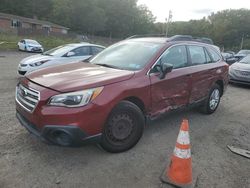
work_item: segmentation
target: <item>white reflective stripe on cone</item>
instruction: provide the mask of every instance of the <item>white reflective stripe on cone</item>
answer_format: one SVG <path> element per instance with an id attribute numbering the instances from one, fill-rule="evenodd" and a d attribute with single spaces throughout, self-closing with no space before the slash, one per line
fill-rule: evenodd
<path id="1" fill-rule="evenodd" d="M 176 147 L 175 147 L 174 151 L 174 155 L 179 158 L 186 159 L 187 159 L 191 157 L 191 150 L 189 149 L 180 149 Z"/>
<path id="2" fill-rule="evenodd" d="M 187 145 L 190 144 L 189 134 L 188 131 L 184 131 L 180 130 L 177 140 L 178 143 L 183 145 Z"/>

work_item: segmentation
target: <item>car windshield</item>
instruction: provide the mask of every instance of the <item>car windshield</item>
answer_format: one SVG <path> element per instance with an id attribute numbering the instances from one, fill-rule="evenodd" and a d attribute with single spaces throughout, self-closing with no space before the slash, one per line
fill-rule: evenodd
<path id="1" fill-rule="evenodd" d="M 247 56 L 238 62 L 241 63 L 246 64 L 250 64 L 250 55 Z"/>
<path id="2" fill-rule="evenodd" d="M 143 68 L 157 52 L 157 51 L 164 45 L 160 43 L 156 43 L 137 41 L 124 41 L 119 43 L 118 43 L 111 46 L 106 49 L 99 54 L 91 60 L 90 59 L 90 63 L 104 66 L 113 68 L 129 70 L 139 70 Z"/>
<path id="3" fill-rule="evenodd" d="M 72 51 L 72 46 L 68 45 L 63 45 L 58 47 L 57 47 L 47 51 L 43 53 L 43 55 L 56 56 L 56 55 L 65 54 L 69 52 L 71 49 Z"/>
<path id="4" fill-rule="evenodd" d="M 244 54 L 242 55 L 250 54 L 250 50 L 241 50 L 237 53 L 240 54 Z"/>
<path id="5" fill-rule="evenodd" d="M 39 45 L 39 43 L 37 41 L 33 40 L 27 40 L 25 41 L 29 44 Z"/>

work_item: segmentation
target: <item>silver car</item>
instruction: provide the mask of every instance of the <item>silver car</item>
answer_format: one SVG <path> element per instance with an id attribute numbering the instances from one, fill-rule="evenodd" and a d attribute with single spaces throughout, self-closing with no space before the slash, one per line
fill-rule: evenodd
<path id="1" fill-rule="evenodd" d="M 238 62 L 237 62 L 230 66 L 229 71 L 229 81 L 233 83 L 238 83 L 250 85 L 250 55 L 249 55 L 245 57 Z"/>
<path id="2" fill-rule="evenodd" d="M 51 66 L 66 64 L 81 61 L 83 61 L 98 53 L 102 51 L 105 47 L 98 45 L 87 43 L 75 43 L 73 44 L 69 44 L 57 47 L 48 51 L 38 55 L 34 55 L 26 58 L 21 61 L 18 67 L 18 73 L 21 77 L 22 76 L 30 72 L 43 68 Z"/>

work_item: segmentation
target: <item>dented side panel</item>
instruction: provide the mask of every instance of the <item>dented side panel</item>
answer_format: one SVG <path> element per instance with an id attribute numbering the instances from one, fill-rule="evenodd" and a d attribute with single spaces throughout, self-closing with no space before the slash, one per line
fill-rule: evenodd
<path id="1" fill-rule="evenodd" d="M 151 116 L 157 116 L 161 114 L 178 108 L 188 104 L 189 100 L 190 93 L 191 87 L 191 81 L 190 74 L 188 66 L 187 68 L 183 68 L 174 70 L 172 72 L 168 73 L 164 79 L 159 79 L 159 74 L 151 74 L 150 76 L 151 88 L 150 86 L 151 92 L 151 101 L 152 105 Z"/>
<path id="2" fill-rule="evenodd" d="M 221 78 L 225 71 L 224 64 L 223 62 L 219 62 L 217 63 L 213 63 L 190 67 L 190 69 L 192 76 L 192 88 L 191 90 L 189 103 L 193 103 L 207 97 L 210 90 L 212 86 L 215 82 L 219 80 L 223 80 L 223 78 Z"/>

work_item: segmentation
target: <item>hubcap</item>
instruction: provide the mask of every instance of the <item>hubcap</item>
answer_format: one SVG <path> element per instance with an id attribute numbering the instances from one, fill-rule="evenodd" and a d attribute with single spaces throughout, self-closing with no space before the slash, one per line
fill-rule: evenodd
<path id="1" fill-rule="evenodd" d="M 210 101 L 209 102 L 210 108 L 211 110 L 215 110 L 218 105 L 220 98 L 220 93 L 219 89 L 214 89 L 210 97 Z"/>
<path id="2" fill-rule="evenodd" d="M 120 142 L 125 142 L 129 138 L 132 133 L 133 129 L 133 121 L 130 117 L 129 115 L 125 114 L 119 114 L 121 115 L 116 115 L 116 116 L 112 118 L 111 122 L 109 123 L 107 135 L 110 140 L 110 141 L 114 142 L 118 144 Z"/>

